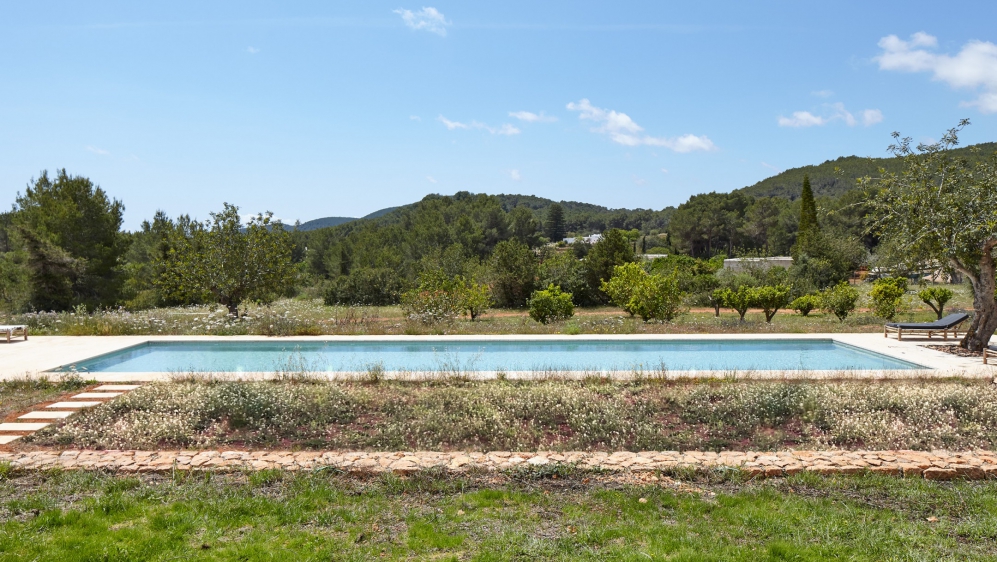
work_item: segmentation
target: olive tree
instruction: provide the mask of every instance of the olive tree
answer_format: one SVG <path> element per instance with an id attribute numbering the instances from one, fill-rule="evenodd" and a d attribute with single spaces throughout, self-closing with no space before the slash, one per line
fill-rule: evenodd
<path id="1" fill-rule="evenodd" d="M 974 317 L 960 346 L 973 351 L 984 349 L 997 328 L 997 311 L 994 250 L 997 245 L 997 153 L 974 161 L 953 156 L 949 150 L 958 145 L 958 134 L 970 121 L 964 119 L 934 144 L 921 144 L 912 149 L 910 137 L 901 138 L 898 132 L 892 135 L 896 141 L 888 150 L 904 163 L 901 171 L 893 173 L 882 172 L 878 181 L 879 193 L 874 202 L 875 216 L 874 231 L 889 241 L 894 250 L 893 261 L 913 271 L 931 262 L 939 262 L 959 272 L 969 280 L 974 296 Z"/>
<path id="2" fill-rule="evenodd" d="M 251 300 L 268 303 L 287 292 L 294 284 L 295 272 L 292 262 L 293 242 L 279 221 L 273 221 L 271 213 L 257 215 L 245 226 L 241 223 L 238 207 L 225 203 L 223 212 L 211 213 L 211 220 L 200 222 L 183 217 L 171 225 L 166 236 L 166 249 L 160 263 L 161 271 L 158 286 L 166 298 L 182 302 L 216 302 L 227 307 L 230 314 L 238 315 L 238 308 L 244 301 Z"/>

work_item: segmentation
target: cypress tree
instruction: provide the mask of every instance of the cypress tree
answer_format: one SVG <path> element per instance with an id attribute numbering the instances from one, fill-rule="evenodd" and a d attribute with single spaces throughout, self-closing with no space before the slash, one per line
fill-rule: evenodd
<path id="1" fill-rule="evenodd" d="M 808 175 L 804 175 L 801 197 L 801 212 L 799 224 L 799 231 L 800 235 L 809 233 L 818 229 L 817 215 L 815 202 Z"/>
<path id="2" fill-rule="evenodd" d="M 560 204 L 554 203 L 547 208 L 546 219 L 544 227 L 544 233 L 551 242 L 559 242 L 564 238 L 566 230 L 563 209 Z"/>

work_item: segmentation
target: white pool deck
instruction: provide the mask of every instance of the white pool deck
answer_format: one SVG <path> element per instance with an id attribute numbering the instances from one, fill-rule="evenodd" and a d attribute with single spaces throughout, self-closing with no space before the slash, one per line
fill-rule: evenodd
<path id="1" fill-rule="evenodd" d="M 997 376 L 997 365 L 983 365 L 981 358 L 967 358 L 925 348 L 924 344 L 954 343 L 936 339 L 910 337 L 902 341 L 871 333 L 788 334 L 693 334 L 671 335 L 551 335 L 459 336 L 327 336 L 278 338 L 282 341 L 456 341 L 479 340 L 513 341 L 536 340 L 714 340 L 719 339 L 744 340 L 770 340 L 829 339 L 921 365 L 924 370 L 882 371 L 756 371 L 730 374 L 713 371 L 683 372 L 668 372 L 669 377 L 691 376 L 695 377 L 730 376 L 749 378 L 869 378 L 951 377 L 990 378 Z M 97 356 L 147 342 L 164 341 L 262 341 L 278 339 L 259 336 L 32 336 L 29 340 L 0 344 L 0 379 L 24 377 L 58 376 L 53 370 Z M 84 373 L 87 379 L 112 383 L 166 380 L 176 377 L 176 373 Z M 227 378 L 251 379 L 266 378 L 268 373 L 232 373 Z M 528 377 L 529 373 L 508 373 L 509 378 Z M 486 378 L 495 373 L 477 373 Z"/>

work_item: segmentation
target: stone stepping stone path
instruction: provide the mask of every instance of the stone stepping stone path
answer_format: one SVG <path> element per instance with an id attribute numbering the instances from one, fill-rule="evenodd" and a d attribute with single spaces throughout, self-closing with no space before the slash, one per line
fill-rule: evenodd
<path id="1" fill-rule="evenodd" d="M 499 471 L 562 465 L 617 474 L 630 473 L 651 473 L 678 468 L 737 468 L 756 478 L 780 477 L 806 471 L 826 475 L 846 475 L 867 472 L 907 478 L 921 478 L 929 480 L 979 479 L 997 479 L 997 452 L 979 450 L 967 452 L 898 450 L 894 451 L 858 451 L 702 452 L 651 451 L 631 452 L 455 452 L 223 451 L 184 450 L 175 451 L 38 450 L 13 453 L 0 453 L 0 462 L 8 462 L 15 468 L 25 470 L 71 469 L 128 472 L 213 471 L 246 471 L 276 469 L 289 471 L 334 469 L 350 473 L 389 473 L 406 474 L 429 469 L 454 471 Z"/>
<path id="2" fill-rule="evenodd" d="M 49 404 L 36 406 L 33 410 L 17 416 L 15 421 L 0 423 L 0 445 L 6 445 L 47 426 L 52 422 L 68 418 L 82 409 L 96 406 L 140 387 L 142 385 L 126 384 L 106 384 L 97 386 L 86 391 L 72 396 L 69 400 L 59 401 Z M 45 422 L 32 420 L 50 420 Z"/>

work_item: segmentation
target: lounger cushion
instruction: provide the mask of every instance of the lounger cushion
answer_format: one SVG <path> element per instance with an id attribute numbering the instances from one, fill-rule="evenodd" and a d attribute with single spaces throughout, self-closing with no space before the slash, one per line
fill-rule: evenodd
<path id="1" fill-rule="evenodd" d="M 887 326 L 895 328 L 919 330 L 931 330 L 933 329 L 942 330 L 951 328 L 968 319 L 969 315 L 965 313 L 954 313 L 934 322 L 916 323 L 887 323 Z"/>

